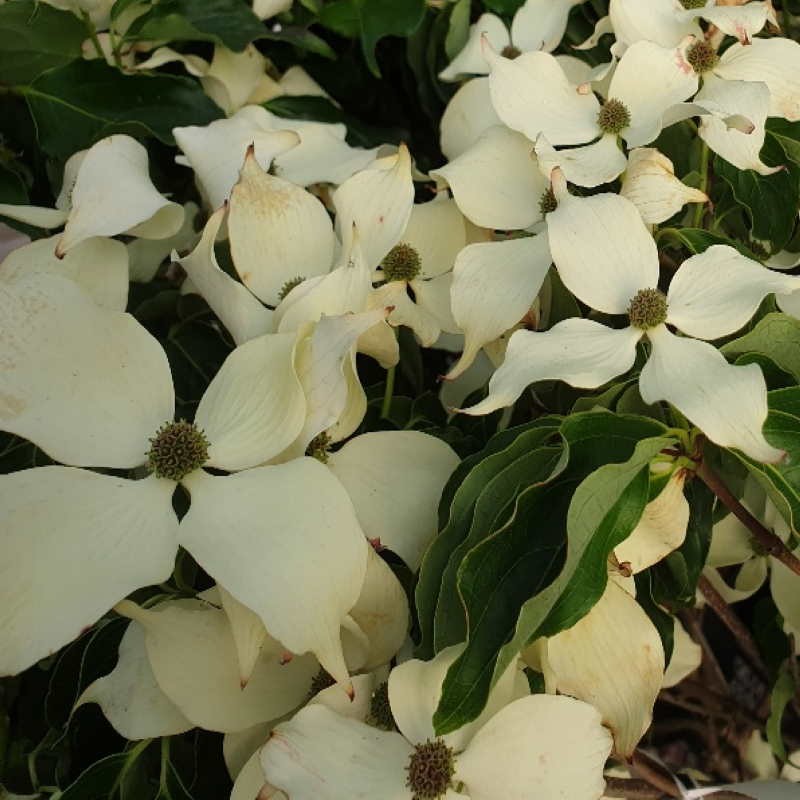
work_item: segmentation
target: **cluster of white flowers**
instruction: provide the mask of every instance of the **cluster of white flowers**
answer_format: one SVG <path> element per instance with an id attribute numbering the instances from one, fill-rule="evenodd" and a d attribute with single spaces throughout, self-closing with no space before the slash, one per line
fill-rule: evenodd
<path id="1" fill-rule="evenodd" d="M 769 0 L 732 5 L 656 0 L 614 0 L 586 48 L 612 33 L 612 62 L 592 68 L 575 56 L 554 55 L 577 0 L 526 0 L 508 31 L 500 18 L 485 13 L 472 25 L 466 45 L 440 77 L 463 81 L 441 120 L 441 145 L 448 162 L 422 176 L 406 146 L 363 149 L 348 144 L 344 125 L 282 119 L 258 104 L 282 94 L 325 95 L 299 66 L 275 78 L 254 46 L 235 54 L 217 45 L 211 62 L 161 47 L 137 63 L 133 50 L 124 55 L 130 72 L 179 61 L 229 116 L 208 125 L 175 128 L 179 163 L 191 169 L 206 209 L 171 202 L 150 182 L 147 150 L 129 135 L 111 135 L 68 159 L 56 208 L 0 205 L 0 216 L 60 232 L 16 249 L 0 265 L 0 428 L 34 443 L 57 463 L 0 476 L 0 675 L 19 673 L 68 643 L 112 609 L 130 619 L 113 672 L 90 685 L 76 704 L 97 703 L 116 730 L 129 740 L 172 735 L 197 727 L 225 734 L 225 759 L 235 783 L 232 800 L 287 797 L 292 800 L 561 798 L 599 800 L 608 757 L 629 758 L 650 724 L 657 692 L 680 681 L 700 664 L 700 650 L 675 618 L 675 651 L 667 671 L 659 632 L 636 600 L 632 575 L 654 565 L 682 543 L 689 519 L 684 470 L 675 468 L 629 538 L 616 548 L 606 591 L 592 611 L 566 632 L 532 643 L 496 682 L 482 716 L 453 733 L 438 737 L 431 723 L 445 675 L 461 647 L 448 648 L 426 663 L 410 657 L 411 612 L 404 588 L 377 552 L 388 547 L 415 572 L 436 532 L 438 499 L 459 458 L 448 444 L 423 432 L 387 431 L 355 435 L 368 408 L 356 365 L 357 352 L 391 370 L 400 358 L 395 328 L 410 328 L 421 346 L 458 351 L 442 394 L 457 406 L 495 365 L 485 399 L 462 412 L 478 416 L 512 405 L 532 382 L 555 379 L 594 390 L 630 370 L 645 351 L 638 384 L 644 403 L 668 402 L 713 442 L 761 462 L 779 463 L 785 454 L 764 439 L 768 389 L 759 365 L 731 365 L 711 342 L 740 330 L 771 293 L 788 313 L 800 313 L 800 277 L 771 269 L 726 245 L 714 245 L 664 274 L 652 229 L 706 194 L 677 180 L 670 160 L 651 145 L 664 128 L 694 117 L 706 146 L 740 170 L 776 171 L 759 159 L 768 116 L 800 121 L 800 44 L 762 30 L 777 23 Z M 201 295 L 236 344 L 203 395 L 193 420 L 174 420 L 175 392 L 164 348 L 126 309 L 129 281 L 148 282 L 169 256 L 187 275 L 180 291 Z M 730 601 L 750 595 L 764 582 L 770 559 L 754 552 L 749 533 L 731 516 L 716 527 L 706 575 Z M 217 585 L 194 598 L 160 595 L 138 604 L 127 596 L 169 579 L 182 546 Z M 541 292 L 553 265 L 567 291 L 606 321 L 574 316 L 549 327 Z M 788 630 L 800 632 L 797 578 L 773 559 L 771 585 Z M 754 484 L 746 500 L 753 513 L 781 518 Z M 728 586 L 714 568 L 744 563 L 736 588 Z M 531 694 L 524 668 L 543 673 L 547 692 Z M 235 276 L 219 267 L 215 248 L 228 246 Z M 178 486 L 189 498 L 180 520 L 172 502 Z M 428 182 L 432 199 L 415 203 L 415 183 Z M 596 190 L 622 176 L 620 192 Z M 262 3 L 262 17 L 282 5 Z"/>

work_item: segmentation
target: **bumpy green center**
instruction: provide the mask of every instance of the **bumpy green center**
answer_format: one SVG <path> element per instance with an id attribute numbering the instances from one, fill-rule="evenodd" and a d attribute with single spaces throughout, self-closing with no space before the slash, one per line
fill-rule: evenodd
<path id="1" fill-rule="evenodd" d="M 631 121 L 630 113 L 626 106 L 619 100 L 610 97 L 603 105 L 598 113 L 597 123 L 599 128 L 605 133 L 617 134 L 629 126 Z"/>
<path id="2" fill-rule="evenodd" d="M 505 46 L 501 52 L 501 55 L 504 57 L 512 60 L 516 58 L 521 55 L 521 51 L 513 45 L 509 44 L 510 45 Z"/>
<path id="3" fill-rule="evenodd" d="M 368 723 L 378 728 L 389 731 L 396 730 L 396 725 L 389 701 L 388 690 L 388 682 L 383 682 L 373 693 L 370 703 L 370 711 L 367 719 Z"/>
<path id="4" fill-rule="evenodd" d="M 706 4 L 706 0 L 681 0 L 683 7 L 687 9 L 695 9 L 704 7 Z"/>
<path id="5" fill-rule="evenodd" d="M 312 679 L 308 694 L 308 698 L 311 699 L 321 691 L 334 685 L 335 681 L 331 675 L 322 667 Z"/>
<path id="6" fill-rule="evenodd" d="M 647 330 L 653 328 L 666 321 L 668 305 L 666 296 L 660 290 L 653 288 L 639 290 L 629 303 L 628 314 L 631 325 L 642 330 Z"/>
<path id="7" fill-rule="evenodd" d="M 455 772 L 455 763 L 452 749 L 446 746 L 440 738 L 433 741 L 427 739 L 425 743 L 416 745 L 413 753 L 411 754 L 407 768 L 408 775 L 406 783 L 413 793 L 413 800 L 435 800 L 444 796 L 448 788 L 452 788 L 452 779 Z"/>
<path id="8" fill-rule="evenodd" d="M 686 53 L 686 58 L 689 63 L 697 74 L 702 74 L 711 71 L 718 63 L 719 57 L 713 47 L 705 41 L 699 41 L 689 47 Z"/>
<path id="9" fill-rule="evenodd" d="M 147 466 L 158 477 L 179 481 L 187 475 L 205 464 L 208 458 L 209 443 L 203 432 L 192 423 L 185 421 L 165 423 L 150 440 L 151 447 L 147 455 Z"/>
<path id="10" fill-rule="evenodd" d="M 544 216 L 549 213 L 556 210 L 558 203 L 552 188 L 549 188 L 544 191 L 539 200 L 539 208 L 542 215 Z"/>
<path id="11" fill-rule="evenodd" d="M 394 246 L 384 259 L 381 265 L 386 281 L 411 281 L 420 273 L 421 263 L 419 255 L 413 247 L 405 242 L 401 242 Z"/>
<path id="12" fill-rule="evenodd" d="M 306 455 L 314 458 L 324 464 L 328 462 L 328 452 L 332 443 L 331 439 L 327 434 L 323 432 L 314 437 L 309 444 L 306 450 Z"/>
<path id="13" fill-rule="evenodd" d="M 289 280 L 284 283 L 279 292 L 279 301 L 282 301 L 291 291 L 306 279 L 301 276 L 297 276 Z"/>

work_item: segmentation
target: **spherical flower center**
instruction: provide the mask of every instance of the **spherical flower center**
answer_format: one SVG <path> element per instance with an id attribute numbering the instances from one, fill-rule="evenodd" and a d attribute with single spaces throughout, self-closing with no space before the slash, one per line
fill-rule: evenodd
<path id="1" fill-rule="evenodd" d="M 455 764 L 453 751 L 440 738 L 433 741 L 428 740 L 424 743 L 416 745 L 413 753 L 411 754 L 407 768 L 408 775 L 406 783 L 413 793 L 413 800 L 436 800 L 444 796 L 448 788 L 452 788 L 452 779 L 455 772 Z"/>
<path id="2" fill-rule="evenodd" d="M 388 682 L 383 682 L 373 693 L 370 703 L 370 708 L 367 720 L 369 724 L 381 729 L 389 731 L 396 730 L 396 725 L 389 701 L 388 690 Z"/>
<path id="3" fill-rule="evenodd" d="M 702 74 L 711 71 L 718 63 L 719 57 L 713 47 L 705 41 L 702 40 L 695 43 L 688 48 L 686 54 L 686 58 L 689 63 L 697 74 Z"/>
<path id="4" fill-rule="evenodd" d="M 666 322 L 668 305 L 666 296 L 660 290 L 653 288 L 639 290 L 631 300 L 628 309 L 628 314 L 631 325 L 642 330 L 647 330 Z"/>
<path id="5" fill-rule="evenodd" d="M 552 188 L 549 188 L 544 191 L 539 200 L 539 208 L 542 215 L 544 216 L 549 213 L 556 210 L 558 203 Z"/>
<path id="6" fill-rule="evenodd" d="M 603 105 L 598 113 L 597 123 L 599 128 L 605 133 L 617 134 L 629 126 L 631 121 L 630 113 L 626 106 L 619 100 L 610 97 Z"/>
<path id="7" fill-rule="evenodd" d="M 287 295 L 296 287 L 302 283 L 306 279 L 301 276 L 298 276 L 286 281 L 282 286 L 279 292 L 279 301 L 284 300 Z"/>
<path id="8" fill-rule="evenodd" d="M 421 261 L 418 253 L 412 246 L 404 242 L 399 242 L 385 257 L 381 265 L 386 281 L 410 281 L 417 277 L 421 269 Z"/>
<path id="9" fill-rule="evenodd" d="M 501 52 L 502 56 L 511 60 L 515 59 L 522 54 L 518 48 L 511 44 L 505 46 Z"/>
<path id="10" fill-rule="evenodd" d="M 331 438 L 324 432 L 319 434 L 311 440 L 306 450 L 306 455 L 316 459 L 324 464 L 328 462 L 328 452 L 332 443 Z"/>
<path id="11" fill-rule="evenodd" d="M 209 443 L 203 432 L 190 422 L 182 420 L 177 422 L 168 422 L 161 426 L 154 437 L 150 438 L 151 447 L 147 454 L 147 467 L 158 477 L 178 481 L 205 464 L 208 458 Z"/>
<path id="12" fill-rule="evenodd" d="M 695 9 L 704 7 L 706 4 L 706 0 L 681 0 L 683 7 L 687 9 Z"/>

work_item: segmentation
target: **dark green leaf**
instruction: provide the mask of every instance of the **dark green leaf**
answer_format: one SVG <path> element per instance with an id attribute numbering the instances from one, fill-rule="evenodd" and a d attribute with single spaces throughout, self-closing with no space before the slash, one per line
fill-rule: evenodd
<path id="1" fill-rule="evenodd" d="M 509 462 L 497 471 L 481 488 L 474 507 L 471 523 L 466 535 L 453 551 L 442 577 L 435 619 L 435 648 L 437 652 L 446 647 L 463 641 L 467 634 L 467 624 L 461 592 L 460 569 L 465 558 L 473 548 L 497 532 L 507 521 L 514 510 L 514 503 L 520 493 L 551 478 L 563 451 L 561 445 L 541 446 L 541 443 L 552 436 L 553 429 L 543 428 L 519 436 L 512 447 L 504 453 Z"/>
<path id="2" fill-rule="evenodd" d="M 675 550 L 650 570 L 653 576 L 652 590 L 655 602 L 672 610 L 694 605 L 698 580 L 705 564 L 710 542 L 714 496 L 701 482 L 694 480 L 685 487 L 684 491 L 690 510 L 690 514 L 685 538 L 680 547 Z"/>
<path id="3" fill-rule="evenodd" d="M 778 367 L 794 376 L 795 380 L 800 381 L 800 320 L 781 313 L 771 313 L 758 322 L 755 328 L 740 338 L 730 341 L 721 348 L 721 352 L 729 359 L 734 359 L 744 354 L 753 352 L 765 355 Z"/>
<path id="4" fill-rule="evenodd" d="M 722 235 L 698 228 L 665 228 L 658 232 L 658 242 L 665 241 L 669 243 L 674 242 L 679 245 L 685 247 L 694 254 L 702 253 L 709 247 L 713 245 L 726 245 L 734 247 L 744 256 L 757 260 L 759 259 L 742 243 Z"/>
<path id="5" fill-rule="evenodd" d="M 520 494 L 510 520 L 494 535 L 471 550 L 459 569 L 459 586 L 469 620 L 469 637 L 466 649 L 449 670 L 434 720 L 438 732 L 456 729 L 479 714 L 485 703 L 490 687 L 520 650 L 539 635 L 552 635 L 578 621 L 599 598 L 606 584 L 606 562 L 609 551 L 632 531 L 648 501 L 650 458 L 673 441 L 658 422 L 598 412 L 576 415 L 563 421 L 561 434 L 569 448 L 569 466 L 551 483 L 533 487 Z M 505 576 L 498 585 L 497 575 Z"/>
<path id="6" fill-rule="evenodd" d="M 59 800 L 109 800 L 118 788 L 123 774 L 126 769 L 133 761 L 130 751 L 107 756 L 86 769 L 59 797 Z"/>
<path id="7" fill-rule="evenodd" d="M 324 39 L 306 28 L 295 26 L 284 26 L 278 31 L 264 31 L 258 38 L 287 44 L 297 48 L 333 60 L 337 58 L 336 53 Z"/>
<path id="8" fill-rule="evenodd" d="M 642 607 L 659 633 L 665 653 L 665 666 L 668 666 L 672 656 L 674 645 L 674 622 L 673 617 L 662 609 L 654 599 L 653 590 L 653 577 L 649 569 L 635 575 L 636 593 L 636 600 Z"/>
<path id="9" fill-rule="evenodd" d="M 0 83 L 8 85 L 25 84 L 32 81 L 47 69 L 62 66 L 82 56 L 81 44 L 89 36 L 86 26 L 73 13 L 58 10 L 47 4 L 33 0 L 0 4 Z"/>
<path id="10" fill-rule="evenodd" d="M 333 0 L 333 2 L 326 2 L 319 14 L 319 23 L 342 36 L 353 39 L 358 37 L 360 33 L 360 20 L 356 0 Z"/>
<path id="11" fill-rule="evenodd" d="M 796 164 L 800 164 L 800 122 L 791 122 L 785 119 L 777 117 L 772 117 L 767 120 L 767 129 L 772 136 L 779 142 L 786 156 Z"/>
<path id="12" fill-rule="evenodd" d="M 362 47 L 368 67 L 373 74 L 380 77 L 380 72 L 375 55 L 375 49 L 379 41 L 386 36 L 408 36 L 413 33 L 422 21 L 426 8 L 425 0 L 405 0 L 401 4 L 395 0 L 353 0 L 359 16 Z"/>
<path id="13" fill-rule="evenodd" d="M 800 403 L 800 387 L 786 389 L 769 392 L 770 410 L 763 429 L 765 437 L 773 446 L 786 450 L 788 457 L 778 464 L 764 464 L 753 460 L 736 451 L 732 451 L 748 469 L 765 490 L 782 515 L 795 530 L 800 522 L 800 415 L 797 408 Z"/>
<path id="14" fill-rule="evenodd" d="M 724 179 L 730 186 L 737 201 L 746 208 L 751 220 L 753 238 L 771 242 L 773 251 L 781 250 L 791 238 L 797 218 L 797 210 L 800 205 L 800 167 L 787 159 L 783 148 L 776 138 L 768 134 L 761 152 L 762 160 L 770 166 L 785 165 L 784 169 L 772 175 L 761 175 L 753 170 L 740 170 L 718 156 L 714 160 L 715 173 Z"/>
<path id="15" fill-rule="evenodd" d="M 203 92 L 196 82 L 188 78 L 165 75 L 124 75 L 101 60 L 77 61 L 44 74 L 23 91 L 37 126 L 40 147 L 51 156 L 63 159 L 112 133 L 127 133 L 138 136 L 154 136 L 166 144 L 175 144 L 171 128 L 190 125 L 204 125 L 222 116 L 222 112 Z"/>
<path id="16" fill-rule="evenodd" d="M 484 0 L 484 4 L 488 10 L 493 11 L 498 14 L 512 15 L 515 12 L 524 4 L 525 0 Z"/>
<path id="17" fill-rule="evenodd" d="M 331 123 L 344 123 L 348 128 L 347 142 L 354 146 L 372 147 L 385 143 L 400 143 L 403 133 L 398 129 L 379 127 L 366 124 L 338 108 L 326 98 L 314 96 L 282 96 L 264 103 L 265 108 L 276 115 L 292 119 L 303 119 Z"/>
<path id="18" fill-rule="evenodd" d="M 242 51 L 249 43 L 266 33 L 265 26 L 242 0 L 203 0 L 199 2 L 188 0 L 161 0 L 144 14 L 133 21 L 125 34 L 126 40 L 183 41 L 208 41 L 225 46 L 234 51 Z"/>
<path id="19" fill-rule="evenodd" d="M 445 487 L 439 511 L 440 532 L 428 548 L 421 566 L 416 592 L 416 602 L 422 639 L 417 651 L 419 656 L 430 658 L 434 653 L 434 621 L 443 573 L 453 552 L 468 534 L 477 500 L 486 483 L 513 460 L 518 453 L 515 444 L 524 431 L 517 428 L 504 431 L 494 436 L 483 451 L 465 460 L 455 471 Z M 558 422 L 557 418 L 544 418 L 525 428 L 542 429 L 551 434 L 557 430 Z"/>

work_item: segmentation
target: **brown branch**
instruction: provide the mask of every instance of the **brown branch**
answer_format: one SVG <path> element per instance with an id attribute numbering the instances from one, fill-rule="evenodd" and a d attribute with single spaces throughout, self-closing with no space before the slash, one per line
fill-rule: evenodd
<path id="1" fill-rule="evenodd" d="M 682 798 L 681 792 L 671 776 L 659 765 L 638 749 L 633 755 L 631 761 L 631 767 L 642 779 L 668 797 L 675 798 Z"/>
<path id="2" fill-rule="evenodd" d="M 644 780 L 634 779 L 612 778 L 606 778 L 606 788 L 603 796 L 617 798 L 628 798 L 631 800 L 660 800 L 664 797 L 664 793 Z"/>
<path id="3" fill-rule="evenodd" d="M 708 604 L 735 638 L 740 649 L 750 662 L 752 667 L 757 671 L 762 679 L 768 681 L 768 671 L 762 660 L 757 647 L 749 631 L 719 593 L 705 576 L 701 575 L 698 584 L 698 588 Z"/>
<path id="4" fill-rule="evenodd" d="M 800 576 L 800 561 L 781 539 L 768 529 L 746 509 L 708 465 L 707 461 L 703 460 L 696 469 L 696 474 L 716 496 L 748 529 L 766 554 L 774 557 L 796 574 Z"/>

